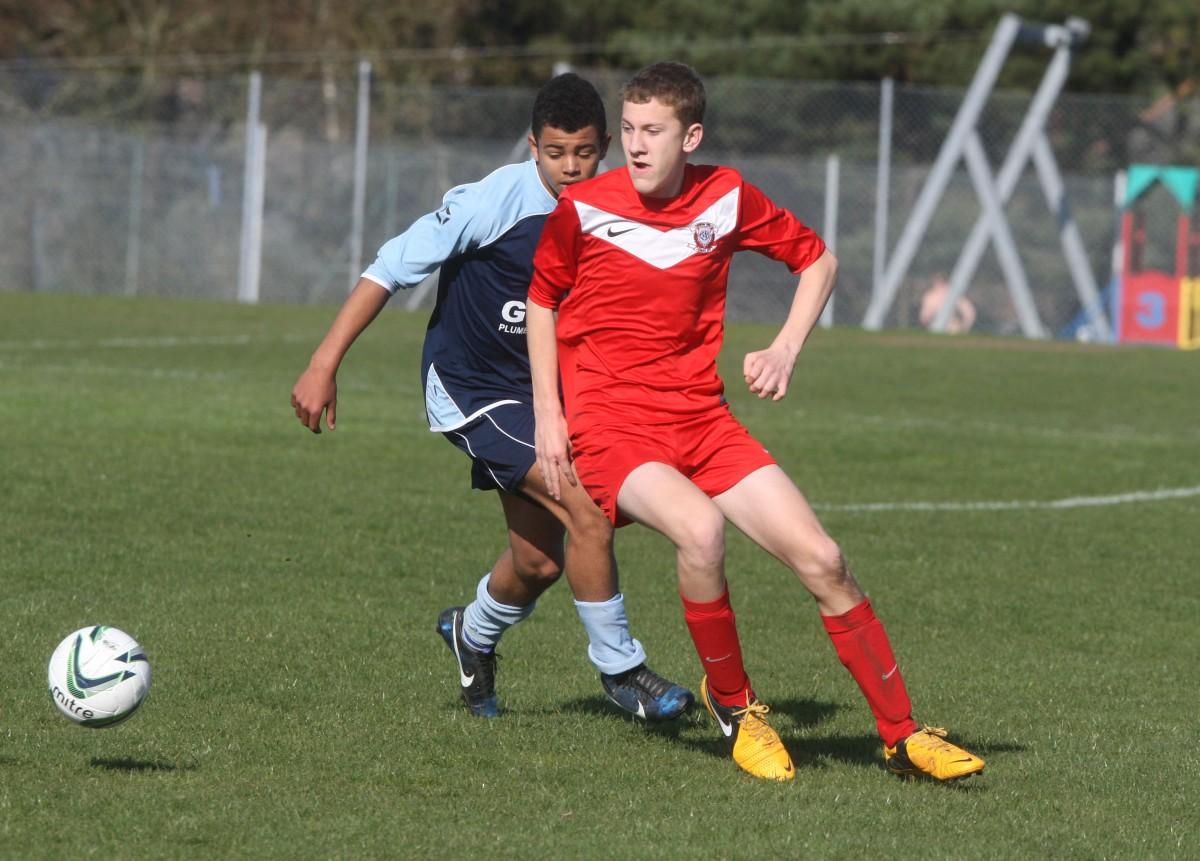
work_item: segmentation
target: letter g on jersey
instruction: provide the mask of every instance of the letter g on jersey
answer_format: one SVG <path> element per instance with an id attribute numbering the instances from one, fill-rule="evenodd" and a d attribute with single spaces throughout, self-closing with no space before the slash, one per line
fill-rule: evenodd
<path id="1" fill-rule="evenodd" d="M 519 323 L 524 321 L 526 316 L 526 307 L 524 302 L 516 300 L 507 302 L 503 307 L 501 313 L 503 318 L 506 322 L 513 323 Z"/>

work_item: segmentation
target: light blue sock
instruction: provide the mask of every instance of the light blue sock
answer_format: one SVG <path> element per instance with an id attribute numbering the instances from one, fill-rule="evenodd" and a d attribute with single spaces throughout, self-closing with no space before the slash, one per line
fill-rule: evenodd
<path id="1" fill-rule="evenodd" d="M 589 638 L 588 656 L 600 672 L 611 675 L 631 669 L 646 661 L 646 654 L 641 643 L 631 636 L 622 595 L 618 592 L 614 597 L 602 602 L 585 602 L 576 600 L 575 605 Z"/>
<path id="2" fill-rule="evenodd" d="M 490 651 L 494 649 L 505 630 L 529 616 L 536 605 L 536 601 L 525 607 L 515 607 L 498 602 L 489 593 L 487 587 L 491 576 L 490 572 L 479 581 L 476 594 L 476 599 L 465 608 L 463 624 L 463 635 L 469 645 L 481 651 Z"/>

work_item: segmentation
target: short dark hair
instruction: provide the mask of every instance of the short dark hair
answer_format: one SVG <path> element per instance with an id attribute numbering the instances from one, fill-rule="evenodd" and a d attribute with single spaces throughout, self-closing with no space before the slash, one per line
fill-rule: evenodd
<path id="1" fill-rule="evenodd" d="M 575 73 L 568 72 L 554 77 L 539 90 L 534 102 L 530 129 L 536 139 L 544 127 L 548 126 L 570 133 L 594 126 L 602 139 L 606 132 L 606 114 L 603 101 L 592 84 Z"/>
<path id="2" fill-rule="evenodd" d="M 621 93 L 622 101 L 643 104 L 655 98 L 674 109 L 677 116 L 685 127 L 703 122 L 706 104 L 705 88 L 698 74 L 688 65 L 677 62 L 659 62 L 645 67 L 634 75 L 623 87 Z"/>

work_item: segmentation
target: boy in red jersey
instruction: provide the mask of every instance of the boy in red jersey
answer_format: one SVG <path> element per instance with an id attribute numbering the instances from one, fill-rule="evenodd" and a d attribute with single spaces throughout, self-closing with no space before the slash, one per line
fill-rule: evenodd
<path id="1" fill-rule="evenodd" d="M 787 320 L 771 345 L 744 357 L 744 381 L 755 395 L 777 401 L 786 396 L 794 364 L 833 287 L 837 262 L 816 234 L 729 168 L 688 164 L 703 135 L 704 87 L 693 70 L 679 63 L 658 63 L 641 70 L 623 88 L 622 141 L 628 167 L 564 190 L 541 235 L 527 307 L 527 339 L 533 379 L 537 463 L 552 493 L 579 479 L 615 525 L 636 521 L 663 533 L 677 548 L 678 581 L 686 622 L 705 671 L 701 692 L 738 765 L 755 776 L 785 781 L 795 777 L 791 758 L 765 717 L 769 709 L 757 699 L 745 670 L 724 571 L 724 531 L 726 519 L 791 568 L 813 597 L 839 657 L 860 686 L 876 719 L 887 766 L 894 774 L 954 779 L 983 771 L 984 761 L 944 740 L 945 730 L 918 727 L 884 628 L 801 492 L 728 409 L 717 369 L 729 266 L 733 252 L 750 248 L 787 264 L 800 280 Z"/>

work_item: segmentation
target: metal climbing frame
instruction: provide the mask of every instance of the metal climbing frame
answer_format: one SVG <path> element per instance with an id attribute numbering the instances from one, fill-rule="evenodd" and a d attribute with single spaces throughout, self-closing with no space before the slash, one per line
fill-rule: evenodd
<path id="1" fill-rule="evenodd" d="M 952 272 L 948 292 L 931 325 L 935 331 L 944 331 L 955 306 L 964 293 L 991 238 L 1023 333 L 1032 338 L 1046 337 L 1004 210 L 1028 161 L 1032 159 L 1051 212 L 1056 216 L 1063 251 L 1073 283 L 1090 322 L 1101 337 L 1110 338 L 1111 330 L 1083 244 L 1066 199 L 1064 183 L 1045 132 L 1047 118 L 1065 82 L 1073 52 L 1087 37 L 1090 27 L 1083 19 L 1070 18 L 1062 25 L 1031 24 L 1011 13 L 1002 17 L 916 203 L 864 316 L 863 327 L 873 330 L 880 329 L 924 237 L 927 228 L 960 159 L 964 160 L 982 209 Z M 976 125 L 1009 53 L 1016 43 L 1039 43 L 1054 48 L 1053 56 L 998 175 L 993 175 Z"/>

